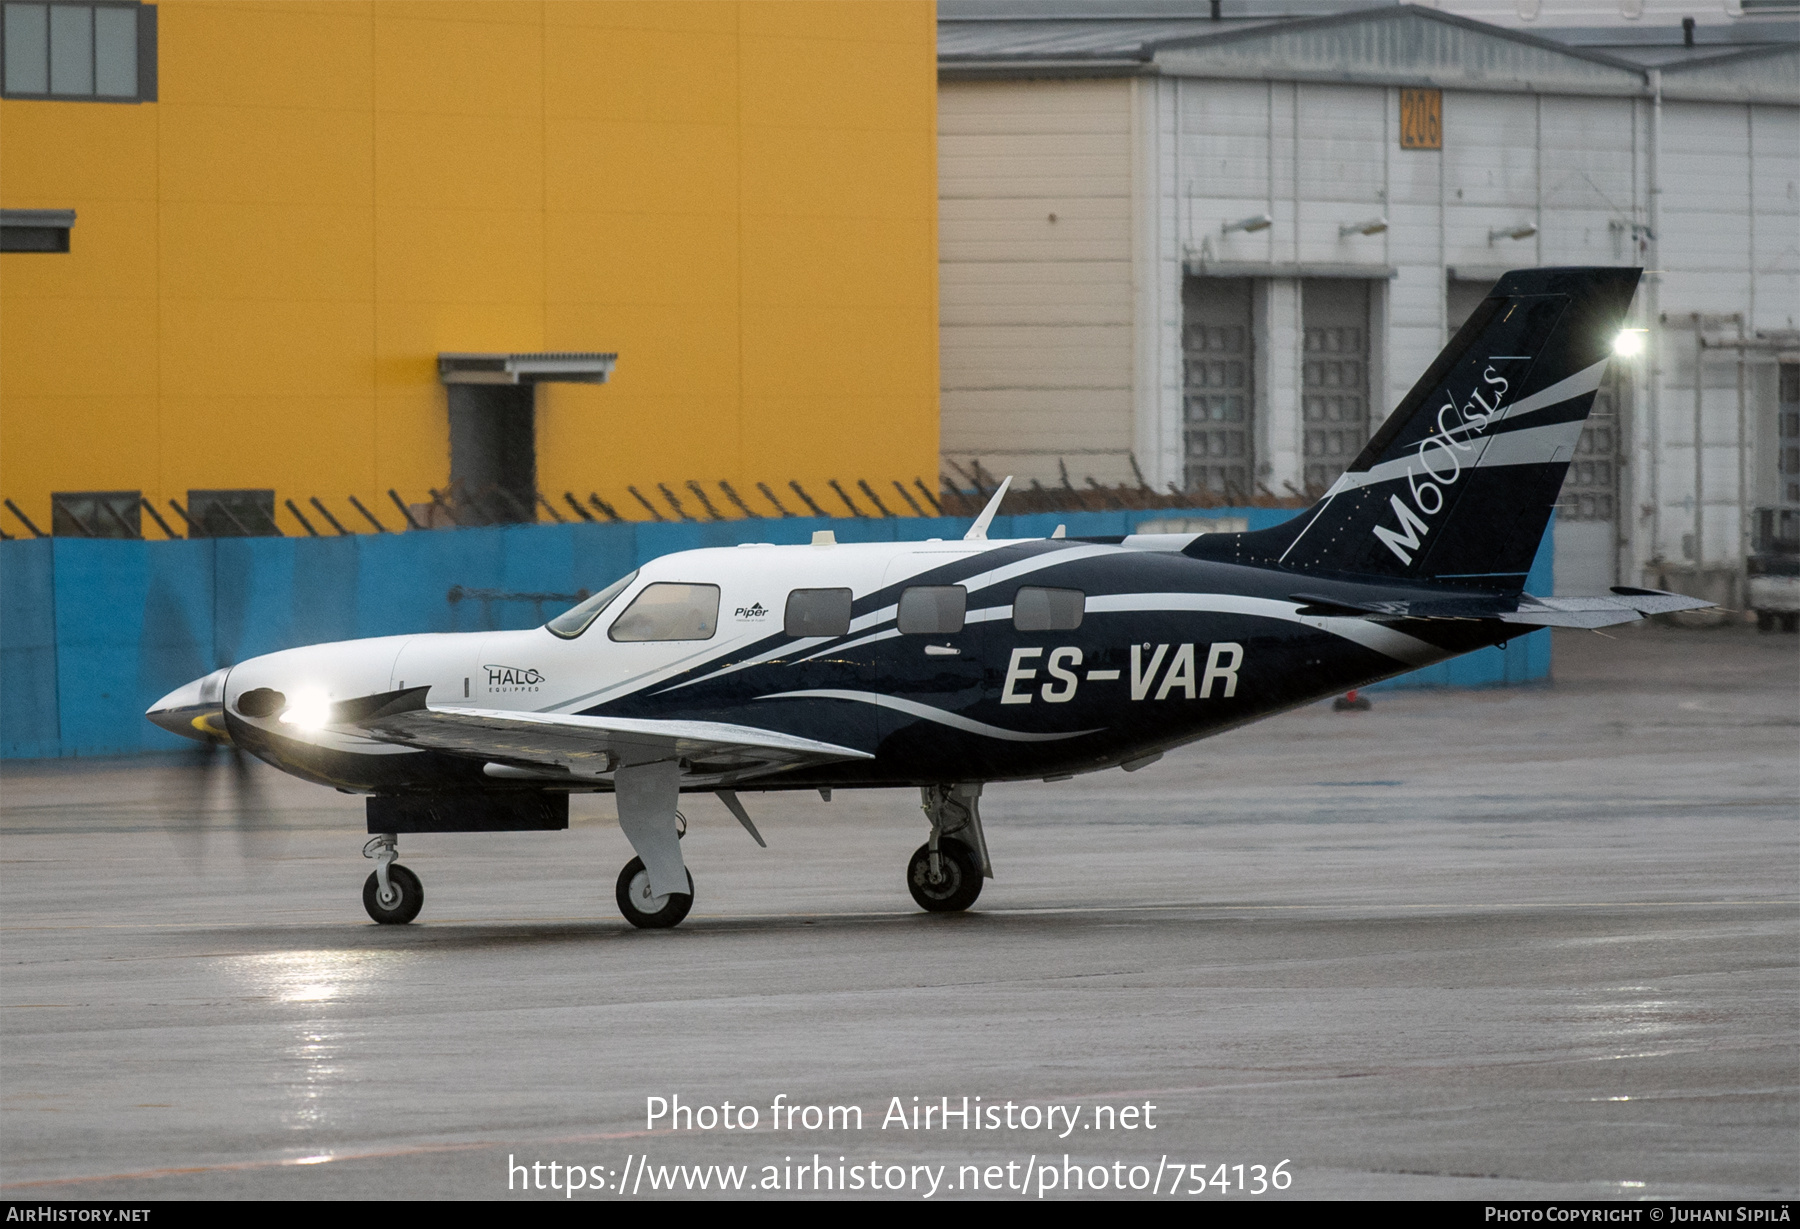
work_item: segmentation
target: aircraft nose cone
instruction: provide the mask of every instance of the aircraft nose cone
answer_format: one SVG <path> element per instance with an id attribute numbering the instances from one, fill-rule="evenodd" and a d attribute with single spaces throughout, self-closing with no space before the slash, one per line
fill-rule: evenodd
<path id="1" fill-rule="evenodd" d="M 229 742 L 224 720 L 223 696 L 225 679 L 230 670 L 228 666 L 185 684 L 161 698 L 146 711 L 145 717 L 159 727 L 175 734 L 203 742 Z"/>

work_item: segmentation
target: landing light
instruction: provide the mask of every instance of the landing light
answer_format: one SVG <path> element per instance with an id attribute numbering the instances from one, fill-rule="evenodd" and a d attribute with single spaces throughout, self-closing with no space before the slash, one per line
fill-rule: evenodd
<path id="1" fill-rule="evenodd" d="M 329 724 L 331 717 L 331 699 L 323 689 L 309 688 L 298 692 L 294 700 L 281 714 L 279 720 L 283 723 L 290 724 L 304 730 L 318 730 Z"/>
<path id="2" fill-rule="evenodd" d="M 1628 328 L 1620 331 L 1613 341 L 1613 351 L 1616 356 L 1624 358 L 1634 357 L 1642 353 L 1645 347 L 1645 340 L 1648 330 L 1641 328 Z"/>

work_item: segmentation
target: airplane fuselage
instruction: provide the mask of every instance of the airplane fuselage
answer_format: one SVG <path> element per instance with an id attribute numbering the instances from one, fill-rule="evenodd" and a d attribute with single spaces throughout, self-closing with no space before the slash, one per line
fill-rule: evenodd
<path id="1" fill-rule="evenodd" d="M 1178 552 L 1195 535 L 1156 535 L 1109 542 L 1034 539 L 744 547 L 683 552 L 647 564 L 582 633 L 567 639 L 548 629 L 388 637 L 289 650 L 242 662 L 225 679 L 225 718 L 235 741 L 287 772 L 361 793 L 611 787 L 603 771 L 574 779 L 493 758 L 410 748 L 329 729 L 307 730 L 288 715 L 245 716 L 236 699 L 258 688 L 329 701 L 425 687 L 431 708 L 732 723 L 852 748 L 872 757 L 743 776 L 729 764 L 685 764 L 683 789 L 888 786 L 1060 776 L 1141 762 L 1168 748 L 1503 639 L 1517 631 L 1478 622 L 1379 621 L 1322 613 L 1293 595 L 1299 589 L 1360 602 L 1408 595 L 1406 587 L 1340 582 L 1188 557 Z M 617 624 L 654 585 L 718 590 L 714 622 L 687 638 L 622 640 Z M 848 627 L 829 635 L 789 634 L 792 595 L 848 590 Z M 914 589 L 961 606 L 922 631 L 900 616 Z"/>

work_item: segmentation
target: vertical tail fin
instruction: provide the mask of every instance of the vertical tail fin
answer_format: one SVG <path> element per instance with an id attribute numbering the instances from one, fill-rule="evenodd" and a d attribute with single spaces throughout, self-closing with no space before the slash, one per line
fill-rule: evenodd
<path id="1" fill-rule="evenodd" d="M 1523 586 L 1642 270 L 1631 268 L 1563 268 L 1515 271 L 1505 275 L 1325 497 L 1293 521 L 1255 534 L 1202 536 L 1188 549 L 1197 556 L 1279 566 L 1301 572 L 1443 583 L 1517 593 Z"/>

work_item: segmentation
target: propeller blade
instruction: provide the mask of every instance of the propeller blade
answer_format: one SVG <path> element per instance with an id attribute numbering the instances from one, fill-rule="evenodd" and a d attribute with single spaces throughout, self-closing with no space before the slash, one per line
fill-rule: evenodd
<path id="1" fill-rule="evenodd" d="M 233 817 L 240 853 L 246 862 L 258 866 L 264 861 L 280 856 L 287 842 L 277 821 L 267 787 L 267 767 L 250 754 L 234 746 L 228 750 L 228 806 Z"/>
<path id="2" fill-rule="evenodd" d="M 177 855 L 192 873 L 199 873 L 204 851 L 206 830 L 210 823 L 211 797 L 215 764 L 221 749 L 215 744 L 199 743 L 174 754 L 174 761 L 161 773 L 157 791 L 158 810 Z"/>

